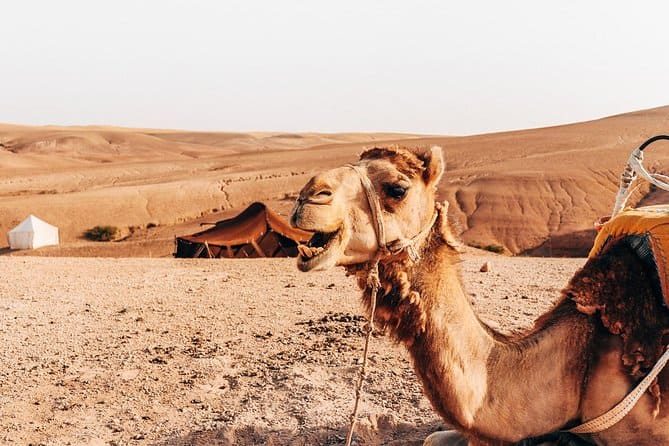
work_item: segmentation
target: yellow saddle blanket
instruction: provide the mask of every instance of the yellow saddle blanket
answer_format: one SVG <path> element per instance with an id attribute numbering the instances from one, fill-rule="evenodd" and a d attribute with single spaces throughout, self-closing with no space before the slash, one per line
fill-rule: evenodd
<path id="1" fill-rule="evenodd" d="M 669 272 L 667 268 L 667 260 L 666 253 L 669 253 L 669 205 L 657 205 L 625 210 L 611 219 L 598 226 L 598 232 L 594 244 L 589 254 L 590 258 L 597 257 L 603 253 L 610 247 L 625 238 L 641 259 L 651 262 L 655 265 L 665 302 L 669 302 Z"/>

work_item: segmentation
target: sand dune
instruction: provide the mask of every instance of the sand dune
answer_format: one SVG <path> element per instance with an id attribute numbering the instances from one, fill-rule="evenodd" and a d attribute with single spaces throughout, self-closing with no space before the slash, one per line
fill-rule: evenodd
<path id="1" fill-rule="evenodd" d="M 233 133 L 99 127 L 39 127 L 0 125 L 0 246 L 6 245 L 6 232 L 31 212 L 60 227 L 64 247 L 37 251 L 46 255 L 59 253 L 134 255 L 143 251 L 135 247 L 151 244 L 153 255 L 170 255 L 173 237 L 197 227 L 202 218 L 209 221 L 234 213 L 252 201 L 265 200 L 284 213 L 290 208 L 290 199 L 313 173 L 354 160 L 363 147 L 395 143 L 410 145 L 441 145 L 445 151 L 448 169 L 440 188 L 440 196 L 451 203 L 451 211 L 467 243 L 480 246 L 499 245 L 511 253 L 552 254 L 585 254 L 593 238 L 592 221 L 610 211 L 619 176 L 629 153 L 648 137 L 668 130 L 669 106 L 564 126 L 462 137 L 405 135 L 401 134 Z M 97 224 L 114 224 L 133 236 L 105 248 L 93 247 L 81 241 L 83 231 Z M 669 150 L 660 143 L 647 155 L 647 165 L 660 170 L 669 162 Z M 636 199 L 641 200 L 649 191 L 644 188 Z M 148 223 L 159 226 L 146 231 Z"/>

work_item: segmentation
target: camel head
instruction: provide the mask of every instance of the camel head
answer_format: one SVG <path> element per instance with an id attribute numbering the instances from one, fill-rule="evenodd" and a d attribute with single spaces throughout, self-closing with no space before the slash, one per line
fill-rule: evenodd
<path id="1" fill-rule="evenodd" d="M 380 205 L 380 217 L 383 221 L 386 245 L 416 236 L 430 221 L 434 213 L 436 188 L 445 167 L 440 146 L 427 149 L 409 149 L 401 147 L 371 148 L 363 152 L 358 163 L 333 169 L 314 176 L 302 189 L 291 216 L 291 223 L 294 227 L 315 232 L 308 244 L 299 246 L 298 267 L 303 271 L 328 269 L 336 265 L 349 266 L 372 261 L 380 250 L 373 213 L 363 182 L 367 177 Z"/>

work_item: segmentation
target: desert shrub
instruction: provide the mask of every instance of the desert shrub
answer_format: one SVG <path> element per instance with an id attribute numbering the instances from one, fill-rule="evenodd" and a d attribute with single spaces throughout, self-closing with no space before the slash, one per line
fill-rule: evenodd
<path id="1" fill-rule="evenodd" d="M 488 245 L 483 248 L 484 249 L 491 252 L 500 254 L 504 252 L 504 247 L 500 245 L 496 245 L 493 244 L 489 245 Z"/>
<path id="2" fill-rule="evenodd" d="M 505 252 L 505 248 L 503 246 L 494 244 L 484 245 L 480 243 L 475 242 L 471 242 L 467 245 L 478 249 L 480 249 L 499 254 L 501 254 Z"/>
<path id="3" fill-rule="evenodd" d="M 101 226 L 96 226 L 92 228 L 85 231 L 84 236 L 88 239 L 94 241 L 111 241 L 118 235 L 119 231 L 118 227 L 107 225 Z"/>
<path id="4" fill-rule="evenodd" d="M 146 225 L 147 230 L 152 228 L 157 227 L 157 224 L 152 222 L 151 222 Z"/>

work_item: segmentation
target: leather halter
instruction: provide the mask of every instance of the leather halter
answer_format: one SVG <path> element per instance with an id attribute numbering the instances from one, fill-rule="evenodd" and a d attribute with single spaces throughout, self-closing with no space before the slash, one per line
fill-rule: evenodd
<path id="1" fill-rule="evenodd" d="M 416 262 L 420 257 L 416 246 L 420 239 L 425 238 L 437 220 L 438 212 L 436 207 L 428 224 L 417 234 L 410 239 L 402 238 L 387 243 L 380 201 L 372 183 L 364 170 L 359 166 L 351 164 L 344 165 L 354 170 L 358 175 L 364 190 L 371 210 L 372 218 L 379 248 L 371 264 L 367 278 L 367 288 L 370 292 L 370 298 L 371 304 L 369 320 L 367 326 L 361 367 L 355 390 L 355 401 L 353 410 L 350 416 L 350 423 L 345 446 L 351 446 L 357 415 L 362 387 L 365 377 L 370 342 L 374 329 L 374 320 L 378 293 L 381 285 L 379 274 L 379 262 L 384 255 L 395 254 L 405 250 L 412 261 Z"/>
<path id="2" fill-rule="evenodd" d="M 378 257 L 384 254 L 397 254 L 405 249 L 410 259 L 415 262 L 420 259 L 420 255 L 416 245 L 421 239 L 425 238 L 438 218 L 438 211 L 435 209 L 429 222 L 417 234 L 410 238 L 400 238 L 390 242 L 386 242 L 386 237 L 385 228 L 382 216 L 382 210 L 379 197 L 371 181 L 364 170 L 359 166 L 351 164 L 344 165 L 354 170 L 358 175 L 364 190 L 370 207 L 379 249 Z"/>

